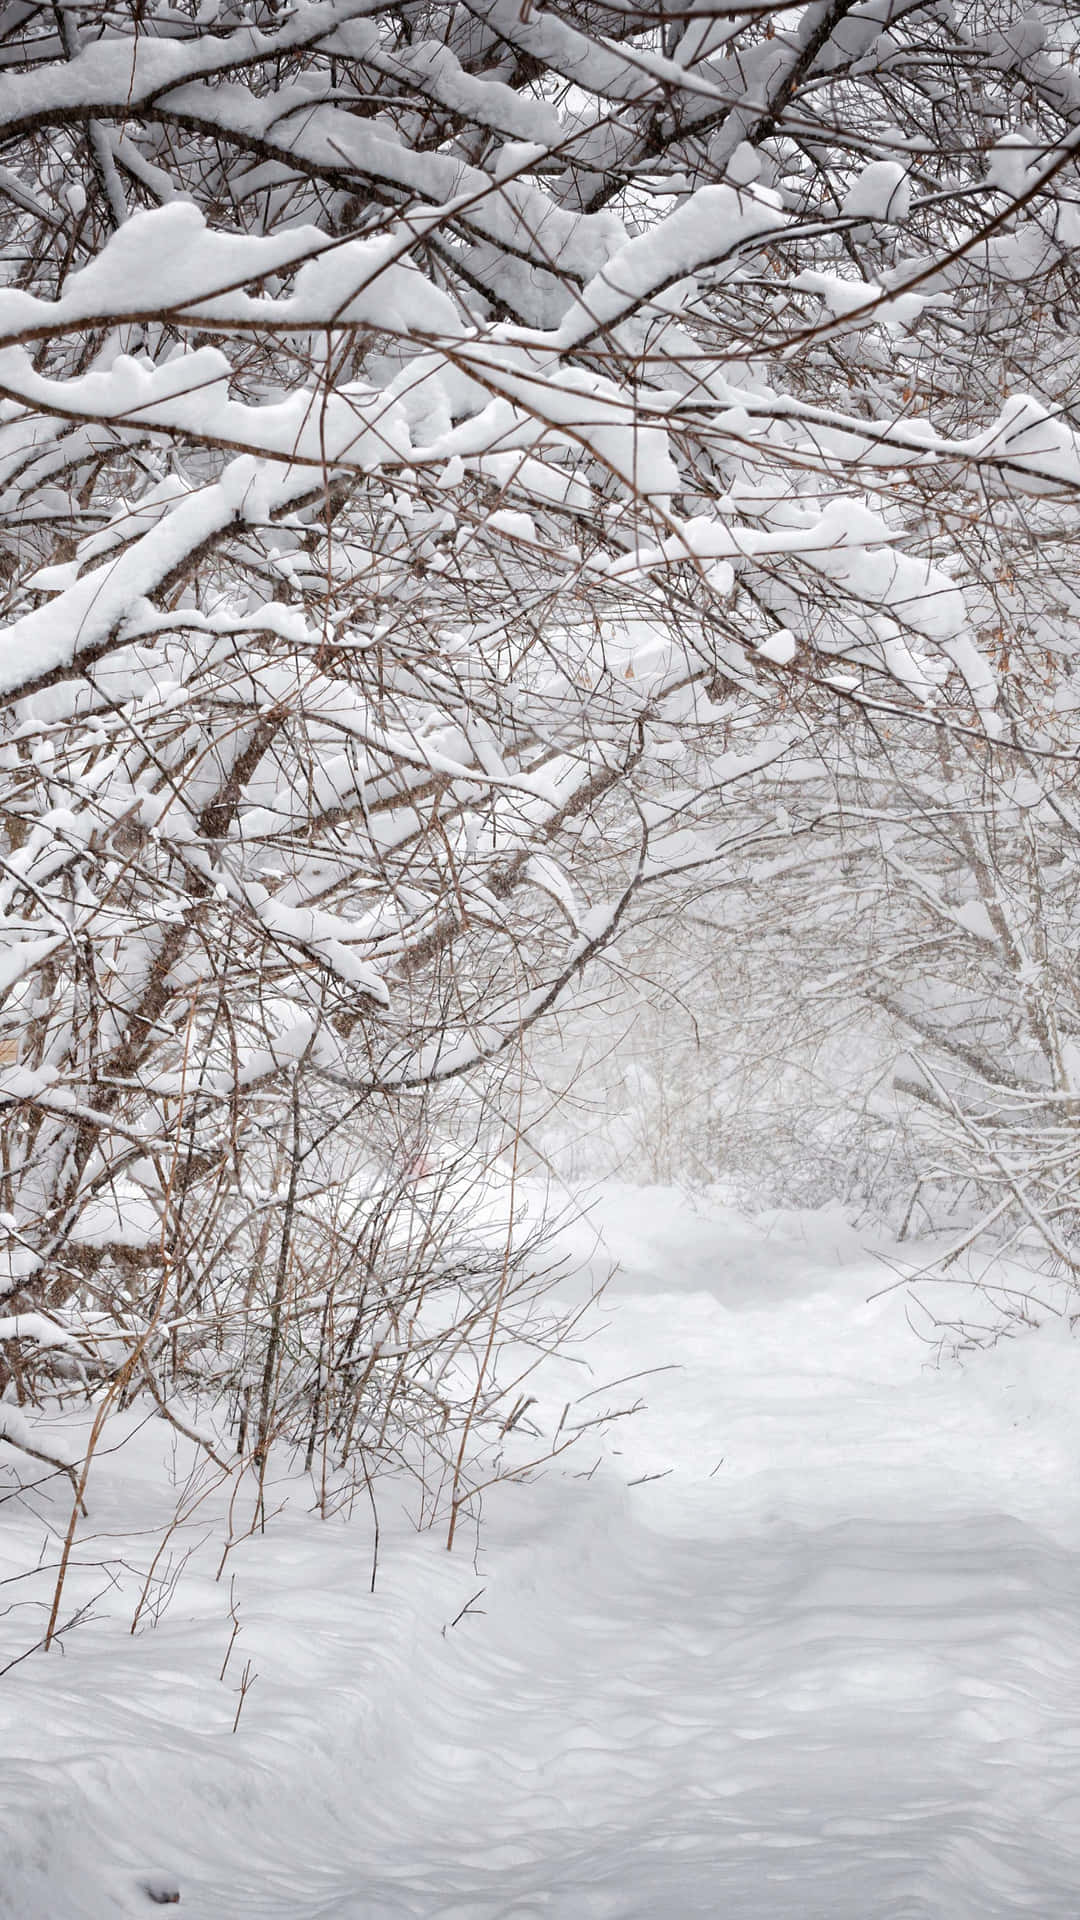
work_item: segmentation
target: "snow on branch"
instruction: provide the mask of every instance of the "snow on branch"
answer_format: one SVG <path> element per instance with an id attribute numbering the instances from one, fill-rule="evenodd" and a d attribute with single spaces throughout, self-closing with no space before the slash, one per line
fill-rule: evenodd
<path id="1" fill-rule="evenodd" d="M 585 973 L 610 968 L 643 903 L 742 878 L 756 848 L 772 885 L 786 882 L 787 791 L 842 775 L 871 735 L 883 757 L 931 735 L 933 751 L 1058 755 L 1072 693 L 1039 695 L 1074 649 L 1072 517 L 1079 482 L 1077 96 L 1073 43 L 1054 16 L 1038 40 L 991 0 L 978 27 L 935 6 L 818 4 L 717 15 L 495 0 L 427 11 L 363 0 L 99 10 L 76 0 L 32 35 L 0 19 L 0 252 L 0 926 L 0 1112 L 9 1218 L 4 1419 L 23 1370 L 43 1393 L 65 1361 L 37 1336 L 94 1312 L 116 1338 L 123 1384 L 207 1446 L 182 1398 L 216 1394 L 260 1474 L 275 1436 L 336 1459 L 392 1431 L 400 1392 L 438 1426 L 425 1330 L 404 1373 L 355 1385 L 354 1355 L 381 1352 L 372 1316 L 395 1313 L 394 1354 L 428 1293 L 501 1300 L 502 1268 L 454 1240 L 470 1210 L 416 1214 L 439 1132 L 492 1158 L 501 1084 Z M 1073 1068 L 1025 917 L 997 895 L 976 836 L 964 850 L 967 891 L 903 847 L 906 825 L 877 875 L 974 967 L 1009 966 L 1055 1099 Z M 1044 798 L 1021 803 L 1014 780 L 1007 803 L 1037 838 Z M 875 789 L 852 860 L 884 829 Z"/>

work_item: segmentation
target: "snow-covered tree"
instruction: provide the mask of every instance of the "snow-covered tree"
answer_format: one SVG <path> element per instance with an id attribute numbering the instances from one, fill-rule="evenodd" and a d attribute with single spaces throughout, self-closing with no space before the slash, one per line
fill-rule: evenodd
<path id="1" fill-rule="evenodd" d="M 935 742 L 1039 750 L 1038 724 L 998 690 L 1004 650 L 1022 673 L 1071 611 L 1066 539 L 1080 472 L 1072 424 L 1080 98 L 1072 8 L 837 0 L 751 9 L 325 0 L 53 5 L 0 5 L 0 214 L 7 274 L 0 295 L 3 1062 L 6 1262 L 0 1417 L 10 1438 L 35 1445 L 25 1406 L 51 1381 L 141 1391 L 182 1422 L 199 1392 L 232 1406 L 240 1449 L 259 1462 L 278 1431 L 334 1458 L 423 1430 L 458 1497 L 462 1432 L 490 1407 L 499 1315 L 533 1268 L 515 1264 L 505 1194 L 481 1217 L 474 1190 L 495 1158 L 512 1189 L 523 1038 L 651 895 L 776 841 L 771 772 L 828 769 L 845 728 L 910 728 Z M 1030 635 L 1012 632 L 1025 541 L 1041 555 Z M 1066 585 L 1042 594 L 1062 542 Z"/>

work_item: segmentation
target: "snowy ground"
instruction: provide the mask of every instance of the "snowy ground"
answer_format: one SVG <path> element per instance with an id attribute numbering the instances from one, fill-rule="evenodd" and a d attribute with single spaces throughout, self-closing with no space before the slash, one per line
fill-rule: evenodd
<path id="1" fill-rule="evenodd" d="M 900 1295 L 866 1301 L 890 1277 L 833 1214 L 748 1223 L 717 1206 L 694 1212 L 674 1193 L 608 1189 L 601 1213 L 608 1243 L 623 1268 L 588 1356 L 598 1382 L 679 1363 L 607 1398 L 612 1405 L 643 1389 L 648 1409 L 531 1484 L 489 1494 L 478 1553 L 471 1533 L 449 1557 L 438 1536 L 413 1534 L 384 1491 L 377 1589 L 370 1595 L 371 1526 L 360 1508 L 350 1526 L 313 1520 L 297 1482 L 265 1535 L 238 1545 L 219 1584 L 202 1510 L 172 1543 L 173 1558 L 195 1549 L 156 1626 L 128 1635 L 139 1582 L 123 1572 L 59 1655 L 26 1659 L 0 1682 L 0 1912 L 14 1920 L 102 1920 L 151 1911 L 142 1883 L 178 1888 L 188 1920 L 720 1920 L 1074 1919 L 1080 1908 L 1080 1446 L 1077 1350 L 1060 1326 L 938 1369 L 906 1330 Z M 100 1464 L 74 1595 L 101 1591 L 94 1562 L 146 1564 L 153 1545 L 111 1537 L 139 1500 L 150 1530 L 161 1513 L 151 1453 L 171 1450 L 155 1426 Z M 64 1504 L 51 1485 L 35 1495 L 40 1524 L 9 1499 L 0 1512 L 0 1550 L 14 1566 Z M 27 1644 L 27 1611 L 0 1620 L 11 1649 Z M 240 1629 L 223 1681 L 230 1578 Z M 245 1660 L 256 1675 L 231 1733 Z"/>

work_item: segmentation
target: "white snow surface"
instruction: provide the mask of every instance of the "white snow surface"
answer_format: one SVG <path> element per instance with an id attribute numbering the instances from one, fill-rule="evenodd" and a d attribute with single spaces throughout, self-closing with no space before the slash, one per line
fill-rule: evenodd
<path id="1" fill-rule="evenodd" d="M 910 207 L 911 187 L 906 170 L 897 161 L 874 161 L 864 169 L 845 197 L 841 207 L 844 215 L 865 217 L 878 221 L 901 221 L 906 219 Z"/>
<path id="2" fill-rule="evenodd" d="M 369 1511 L 321 1523 L 304 1478 L 279 1470 L 267 1530 L 235 1547 L 219 1585 L 207 1501 L 174 1536 L 159 1566 L 160 1620 L 128 1635 L 142 1580 L 118 1566 L 148 1565 L 163 1520 L 162 1456 L 186 1473 L 185 1443 L 140 1411 L 129 1442 L 97 1462 L 66 1608 L 101 1592 L 93 1615 L 53 1653 L 23 1659 L 0 1684 L 0 1913 L 12 1920 L 94 1920 L 150 1913 L 151 1894 L 179 1890 L 185 1920 L 978 1920 L 1011 1914 L 1075 1920 L 1080 1882 L 1080 1443 L 1076 1345 L 1061 1322 L 954 1363 L 934 1364 L 906 1326 L 903 1290 L 868 1299 L 894 1277 L 838 1212 L 745 1219 L 721 1201 L 609 1185 L 593 1211 L 604 1247 L 579 1225 L 570 1235 L 581 1277 L 619 1261 L 585 1366 L 560 1360 L 532 1388 L 549 1404 L 599 1388 L 584 1410 L 647 1402 L 528 1483 L 498 1487 L 450 1556 L 440 1535 L 411 1530 L 400 1490 L 382 1485 L 376 1591 Z M 68 1483 L 3 1447 L 2 1475 L 41 1483 L 27 1501 L 4 1500 L 0 1576 L 56 1550 Z M 20 1605 L 0 1619 L 1 1665 L 29 1643 L 38 1614 Z M 231 1578 L 240 1632 L 223 1682 Z M 244 1661 L 256 1675 L 231 1733 Z M 27 1582 L 4 1588 L 6 1602 L 42 1596 Z M 191 1550 L 170 1599 L 168 1577 Z"/>

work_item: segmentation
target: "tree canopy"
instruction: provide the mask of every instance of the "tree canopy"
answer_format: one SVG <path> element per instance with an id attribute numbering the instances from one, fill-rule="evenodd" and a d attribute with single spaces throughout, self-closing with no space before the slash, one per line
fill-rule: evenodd
<path id="1" fill-rule="evenodd" d="M 889 842 L 906 941 L 913 899 L 996 955 L 1058 1099 L 1072 1086 L 1037 934 L 1046 895 L 1025 848 L 1046 804 L 1071 857 L 1072 816 L 1054 781 L 1072 754 L 1080 228 L 1080 30 L 1071 4 L 881 0 L 750 6 L 489 0 L 209 0 L 86 5 L 7 0 L 0 7 L 0 496 L 4 1208 L 3 1432 L 33 1448 L 32 1404 L 47 1389 L 143 1392 L 184 1423 L 201 1395 L 228 1405 L 240 1450 L 260 1459 L 278 1431 L 341 1456 L 424 1426 L 458 1497 L 461 1429 L 487 1408 L 510 1259 L 500 1202 L 479 1226 L 474 1186 L 511 1155 L 522 1038 L 652 897 L 776 846 L 776 782 L 815 796 L 795 825 L 847 818 L 856 781 L 868 833 L 895 805 L 927 853 Z M 997 1069 L 954 1019 L 892 979 L 874 990 L 966 1051 L 981 1087 Z M 974 788 L 1011 779 L 1018 834 L 1001 860 Z M 1027 920 L 1009 912 L 998 870 L 1024 875 Z M 463 1352 L 479 1356 L 474 1384 L 447 1384 Z M 961 1092 L 922 1077 L 942 1112 Z"/>

